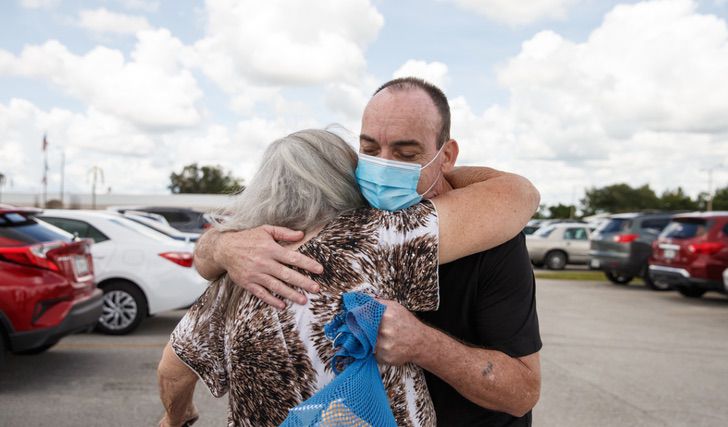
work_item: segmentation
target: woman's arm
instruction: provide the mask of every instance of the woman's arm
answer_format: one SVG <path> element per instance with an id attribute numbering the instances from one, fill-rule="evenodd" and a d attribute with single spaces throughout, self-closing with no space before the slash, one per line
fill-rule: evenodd
<path id="1" fill-rule="evenodd" d="M 166 427 L 190 425 L 199 417 L 193 402 L 194 389 L 198 379 L 196 374 L 179 359 L 172 349 L 169 342 L 165 347 L 157 371 L 160 390 L 160 397 L 165 408 L 165 414 L 159 426 Z"/>
<path id="2" fill-rule="evenodd" d="M 525 178 L 518 175 L 483 167 L 461 167 L 452 169 L 445 177 L 454 189 L 432 199 L 438 212 L 440 248 L 439 253 L 440 263 L 445 263 L 498 246 L 516 236 L 538 209 L 540 198 L 538 190 Z"/>

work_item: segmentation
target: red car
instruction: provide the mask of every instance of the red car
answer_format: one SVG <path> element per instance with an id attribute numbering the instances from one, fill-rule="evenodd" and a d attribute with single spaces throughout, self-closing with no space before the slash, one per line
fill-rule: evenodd
<path id="1" fill-rule="evenodd" d="M 728 267 L 728 212 L 708 212 L 676 215 L 653 244 L 653 253 L 650 259 L 649 274 L 653 280 L 668 284 L 686 297 L 699 298 L 707 291 L 716 291 L 728 294 L 728 286 L 723 282 L 722 274 Z"/>
<path id="2" fill-rule="evenodd" d="M 89 243 L 48 224 L 31 218 L 36 211 L 0 206 L 0 359 L 7 350 L 18 353 L 39 353 L 51 347 L 64 336 L 94 327 L 102 311 L 102 291 L 95 286 Z"/>

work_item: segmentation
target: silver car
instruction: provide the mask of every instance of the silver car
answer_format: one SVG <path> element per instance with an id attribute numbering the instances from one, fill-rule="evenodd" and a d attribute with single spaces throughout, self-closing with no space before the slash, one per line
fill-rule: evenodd
<path id="1" fill-rule="evenodd" d="M 538 267 L 544 266 L 553 270 L 562 270 L 568 263 L 575 264 L 587 264 L 589 260 L 591 230 L 587 224 L 577 223 L 558 223 L 541 228 L 533 234 L 525 237 L 531 262 Z"/>

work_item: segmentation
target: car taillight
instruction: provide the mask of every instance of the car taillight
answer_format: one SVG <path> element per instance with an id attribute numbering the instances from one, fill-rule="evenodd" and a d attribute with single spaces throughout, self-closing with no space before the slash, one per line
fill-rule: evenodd
<path id="1" fill-rule="evenodd" d="M 183 267 L 192 267 L 193 263 L 193 254 L 188 252 L 165 252 L 158 255 L 162 257 Z"/>
<path id="2" fill-rule="evenodd" d="M 212 224 L 210 223 L 205 223 L 202 225 L 202 229 L 205 230 L 212 228 Z"/>
<path id="3" fill-rule="evenodd" d="M 688 250 L 693 253 L 698 254 L 704 254 L 711 255 L 716 253 L 723 249 L 726 246 L 722 243 L 718 242 L 704 242 L 702 243 L 696 243 L 688 245 Z"/>
<path id="4" fill-rule="evenodd" d="M 0 247 L 0 257 L 15 263 L 37 267 L 59 272 L 60 268 L 55 262 L 47 257 L 47 253 L 52 250 L 64 246 L 63 242 L 51 242 L 20 247 Z"/>
<path id="5" fill-rule="evenodd" d="M 618 243 L 630 243 L 636 240 L 639 236 L 638 234 L 619 234 L 614 236 L 614 241 Z"/>

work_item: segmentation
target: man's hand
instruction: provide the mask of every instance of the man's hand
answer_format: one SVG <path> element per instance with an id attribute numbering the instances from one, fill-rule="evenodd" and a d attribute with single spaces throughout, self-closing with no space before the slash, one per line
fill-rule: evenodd
<path id="1" fill-rule="evenodd" d="M 203 234 L 195 250 L 195 264 L 200 274 L 209 279 L 216 273 L 216 277 L 226 271 L 232 280 L 266 303 L 280 309 L 285 308 L 285 303 L 271 293 L 299 304 L 306 304 L 306 297 L 293 288 L 300 288 L 310 292 L 318 292 L 319 287 L 316 282 L 293 270 L 290 265 L 319 275 L 324 270 L 320 264 L 296 251 L 282 247 L 278 242 L 298 242 L 304 237 L 303 232 L 275 226 L 264 225 L 249 230 L 239 231 L 219 232 L 212 230 Z"/>
<path id="2" fill-rule="evenodd" d="M 399 303 L 389 300 L 377 299 L 380 303 L 385 304 L 387 308 L 381 320 L 375 353 L 377 361 L 385 364 L 398 366 L 406 363 L 415 361 L 419 352 L 423 349 L 425 342 L 425 332 L 428 327 L 417 319 L 414 315 Z"/>

